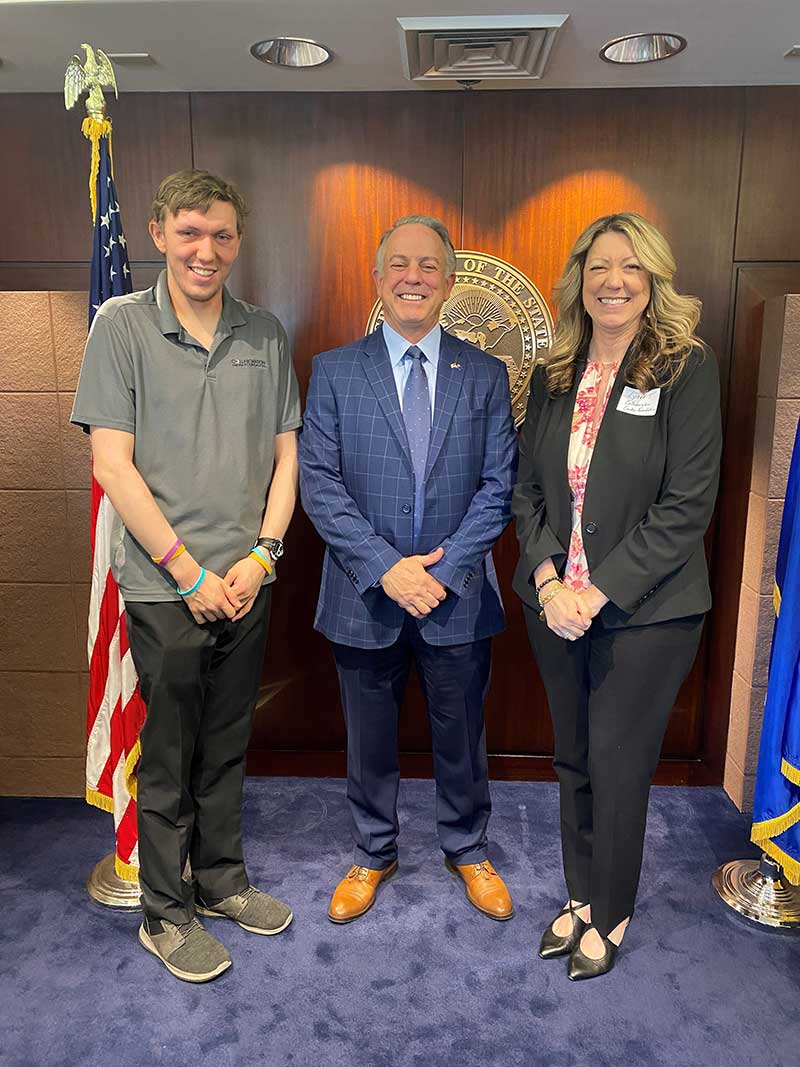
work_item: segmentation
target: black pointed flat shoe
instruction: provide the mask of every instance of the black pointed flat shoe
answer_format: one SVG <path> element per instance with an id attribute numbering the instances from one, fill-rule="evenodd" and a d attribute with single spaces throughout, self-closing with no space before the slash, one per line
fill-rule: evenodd
<path id="1" fill-rule="evenodd" d="M 568 978 L 573 981 L 586 980 L 600 976 L 608 972 L 613 968 L 619 947 L 608 938 L 603 937 L 604 953 L 600 959 L 593 959 L 585 955 L 580 949 L 580 939 L 571 954 L 568 965 Z"/>
<path id="2" fill-rule="evenodd" d="M 579 943 L 587 925 L 576 913 L 571 905 L 566 905 L 550 923 L 542 936 L 538 954 L 541 959 L 551 959 L 569 955 Z M 570 913 L 572 920 L 572 929 L 570 933 L 564 936 L 556 935 L 553 931 L 553 925 L 559 918 Z"/>

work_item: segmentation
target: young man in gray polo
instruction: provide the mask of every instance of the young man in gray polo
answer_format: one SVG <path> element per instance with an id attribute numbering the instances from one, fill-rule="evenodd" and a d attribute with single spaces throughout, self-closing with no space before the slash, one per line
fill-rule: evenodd
<path id="1" fill-rule="evenodd" d="M 228 917 L 255 934 L 279 934 L 293 919 L 288 906 L 250 886 L 242 855 L 241 806 L 244 762 L 266 641 L 271 587 L 298 491 L 296 432 L 301 423 L 298 390 L 285 330 L 270 312 L 232 298 L 224 285 L 239 252 L 245 213 L 243 197 L 232 185 L 204 171 L 184 171 L 164 179 L 154 201 L 149 233 L 167 263 L 154 288 L 106 301 L 96 314 L 87 343 L 71 421 L 90 432 L 95 475 L 118 514 L 112 549 L 115 576 L 125 602 L 128 634 L 147 714 L 142 733 L 137 795 L 141 897 L 144 916 L 138 940 L 178 978 L 196 983 L 212 979 L 232 965 L 227 949 L 201 925 L 196 915 Z M 188 858 L 195 883 L 181 879 Z"/>

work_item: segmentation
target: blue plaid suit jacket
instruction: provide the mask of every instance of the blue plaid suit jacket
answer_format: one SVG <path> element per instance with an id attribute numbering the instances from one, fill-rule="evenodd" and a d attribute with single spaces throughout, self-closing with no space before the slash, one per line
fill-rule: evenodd
<path id="1" fill-rule="evenodd" d="M 412 554 L 414 473 L 403 419 L 389 357 L 380 327 L 366 338 L 314 358 L 300 445 L 300 482 L 303 506 L 327 546 L 314 627 L 333 641 L 358 648 L 384 648 L 397 640 L 407 613 L 384 593 L 378 581 L 399 559 Z M 443 331 L 437 374 L 433 422 L 425 479 L 425 509 L 417 553 L 424 554 L 442 545 L 445 556 L 428 571 L 449 589 L 447 599 L 417 624 L 425 640 L 432 645 L 460 644 L 491 636 L 504 628 L 504 614 L 490 549 L 510 520 L 510 503 L 517 465 L 517 441 L 512 419 L 507 372 L 503 362 Z"/>

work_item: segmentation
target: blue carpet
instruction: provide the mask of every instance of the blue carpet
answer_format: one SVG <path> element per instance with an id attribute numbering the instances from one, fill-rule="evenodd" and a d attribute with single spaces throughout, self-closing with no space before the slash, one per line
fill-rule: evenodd
<path id="1" fill-rule="evenodd" d="M 328 779 L 247 779 L 246 838 L 251 879 L 291 903 L 296 919 L 284 935 L 268 938 L 250 935 L 229 922 L 207 921 L 233 954 L 234 967 L 216 982 L 200 987 L 179 983 L 136 943 L 137 915 L 114 913 L 90 902 L 83 886 L 90 869 L 110 848 L 112 819 L 77 800 L 0 799 L 0 976 L 3 992 L 0 1020 L 0 1062 L 4 1065 L 181 1065 L 329 1067 L 474 1067 L 703 1065 L 797 1065 L 800 1060 L 800 939 L 763 932 L 732 917 L 717 900 L 708 880 L 720 861 L 755 853 L 747 843 L 749 825 L 719 789 L 660 788 L 653 791 L 645 864 L 636 915 L 612 974 L 580 985 L 567 982 L 564 961 L 541 962 L 535 955 L 540 931 L 564 901 L 557 832 L 557 793 L 554 784 L 494 782 L 491 857 L 514 894 L 518 915 L 506 924 L 484 918 L 467 904 L 459 884 L 444 871 L 433 827 L 433 783 L 411 780 L 402 786 L 400 872 L 381 892 L 373 911 L 350 926 L 336 927 L 324 918 L 330 891 L 350 864 L 351 846 L 342 782 Z"/>

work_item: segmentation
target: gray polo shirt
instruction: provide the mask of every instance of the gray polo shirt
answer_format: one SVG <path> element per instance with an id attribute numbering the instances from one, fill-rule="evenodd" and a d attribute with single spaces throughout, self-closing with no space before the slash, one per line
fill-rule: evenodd
<path id="1" fill-rule="evenodd" d="M 134 463 L 166 518 L 200 564 L 222 575 L 249 551 L 259 531 L 273 470 L 275 435 L 297 429 L 301 424 L 298 388 L 285 331 L 275 316 L 265 310 L 235 299 L 224 288 L 222 313 L 210 352 L 188 334 L 177 319 L 170 301 L 165 270 L 151 289 L 107 300 L 96 314 L 87 342 L 71 421 L 85 429 L 102 426 L 134 434 Z M 112 534 L 112 570 L 125 600 L 155 602 L 179 599 L 173 579 L 154 563 L 117 517 Z"/>

